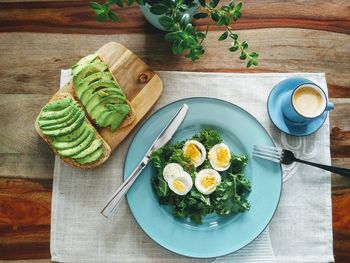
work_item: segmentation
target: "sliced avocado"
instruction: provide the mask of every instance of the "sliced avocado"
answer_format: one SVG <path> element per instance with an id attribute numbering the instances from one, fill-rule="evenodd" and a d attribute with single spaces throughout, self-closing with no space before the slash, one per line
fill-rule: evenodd
<path id="1" fill-rule="evenodd" d="M 102 144 L 103 143 L 101 139 L 95 139 L 90 145 L 89 147 L 77 154 L 71 157 L 75 159 L 79 159 L 83 158 L 97 150 Z"/>
<path id="2" fill-rule="evenodd" d="M 55 100 L 57 101 L 49 102 L 45 107 L 44 106 L 42 110 L 43 112 L 56 111 L 60 111 L 66 108 L 72 104 L 74 102 L 69 98 L 62 98 L 64 99 Z"/>
<path id="3" fill-rule="evenodd" d="M 121 96 L 117 95 L 109 95 L 102 97 L 97 92 L 93 94 L 90 99 L 85 106 L 87 112 L 92 116 L 92 113 L 95 109 L 97 107 L 100 105 L 102 106 L 102 105 L 110 103 L 113 104 L 122 104 L 126 102 L 125 98 Z"/>
<path id="4" fill-rule="evenodd" d="M 39 125 L 40 127 L 44 127 L 61 123 L 65 122 L 72 118 L 76 113 L 79 109 L 78 107 L 71 107 L 71 109 L 67 115 L 61 118 L 55 119 L 45 120 L 47 119 L 40 119 L 39 117 Z"/>
<path id="5" fill-rule="evenodd" d="M 118 95 L 122 97 L 122 98 L 126 100 L 126 97 L 122 90 L 119 88 L 104 88 L 94 93 L 98 93 L 101 97 L 104 97 L 110 95 Z"/>
<path id="6" fill-rule="evenodd" d="M 100 72 L 94 73 L 85 78 L 78 86 L 74 87 L 77 93 L 77 95 L 81 96 L 81 95 L 86 88 L 88 88 L 88 86 L 95 82 L 108 80 L 112 82 L 113 78 L 112 74 L 108 71 L 103 71 L 105 72 Z"/>
<path id="7" fill-rule="evenodd" d="M 83 104 L 86 105 L 87 102 L 91 95 L 99 90 L 106 88 L 118 89 L 114 81 L 110 80 L 106 80 L 102 81 L 97 81 L 90 84 L 82 93 L 80 99 Z"/>
<path id="8" fill-rule="evenodd" d="M 71 125 L 80 118 L 84 116 L 84 112 L 82 111 L 77 111 L 72 117 L 72 118 L 65 122 L 61 123 L 53 124 L 54 125 L 44 126 L 40 128 L 44 131 L 49 131 L 58 130 L 67 127 Z"/>
<path id="9" fill-rule="evenodd" d="M 64 108 L 63 110 L 55 111 L 48 111 L 44 112 L 42 111 L 39 116 L 39 120 L 50 120 L 62 118 L 66 116 L 67 116 L 74 106 L 73 107 L 73 104 L 68 107 Z"/>
<path id="10" fill-rule="evenodd" d="M 78 163 L 83 164 L 92 163 L 98 160 L 103 156 L 104 152 L 104 147 L 102 146 L 97 149 L 97 150 L 83 158 L 77 159 L 75 159 Z"/>
<path id="11" fill-rule="evenodd" d="M 130 108 L 128 104 L 122 104 L 118 109 L 118 110 L 117 114 L 113 115 L 109 115 L 106 119 L 106 122 L 109 122 L 111 125 L 111 131 L 114 132 L 120 125 L 124 120 L 125 118 L 129 113 L 131 109 Z"/>
<path id="12" fill-rule="evenodd" d="M 59 150 L 63 150 L 76 147 L 85 141 L 89 135 L 89 134 L 94 133 L 94 132 L 90 126 L 86 125 L 82 125 L 83 129 L 81 132 L 81 136 L 80 136 L 74 140 L 63 142 L 53 140 L 52 142 L 52 146 L 56 149 Z M 66 136 L 68 136 L 67 134 Z"/>
<path id="13" fill-rule="evenodd" d="M 52 136 L 61 136 L 66 135 L 76 130 L 84 123 L 85 117 L 83 111 L 81 115 L 78 115 L 78 118 L 69 126 L 56 130 L 43 130 L 43 132 L 45 135 Z"/>
<path id="14" fill-rule="evenodd" d="M 75 86 L 74 87 L 76 93 L 79 99 L 80 99 L 83 92 L 90 84 L 96 81 L 105 80 L 112 80 L 113 78 L 111 73 L 107 71 L 108 72 L 98 72 L 90 75 L 83 80 L 79 85 Z"/>
<path id="15" fill-rule="evenodd" d="M 96 112 L 96 116 L 95 121 L 99 127 L 107 127 L 111 125 L 111 129 L 113 133 L 120 125 L 124 120 L 131 110 L 128 104 L 119 104 L 116 108 L 116 110 L 110 110 L 105 108 L 105 109 L 98 112 Z"/>
<path id="16" fill-rule="evenodd" d="M 85 65 L 93 62 L 98 59 L 96 54 L 91 54 L 89 55 L 84 57 L 79 60 L 76 64 L 72 66 L 72 75 L 76 75 Z"/>
<path id="17" fill-rule="evenodd" d="M 83 123 L 79 128 L 72 132 L 68 134 L 61 136 L 59 136 L 52 138 L 52 144 L 56 143 L 67 142 L 71 142 L 77 140 L 83 133 L 86 128 L 90 128 L 91 129 L 90 125 L 86 122 L 83 122 Z"/>
<path id="18" fill-rule="evenodd" d="M 115 112 L 105 108 L 104 108 L 97 112 L 96 111 L 96 115 L 94 119 L 96 123 L 97 123 L 99 127 L 106 127 L 110 125 L 111 124 L 106 122 L 106 118 L 111 114 L 115 114 Z"/>
<path id="19" fill-rule="evenodd" d="M 86 65 L 75 75 L 73 77 L 73 82 L 74 86 L 79 86 L 79 85 L 84 79 L 90 75 L 98 72 L 102 72 L 106 70 L 108 68 L 107 64 L 104 63 L 98 60 L 94 62 Z"/>
<path id="20" fill-rule="evenodd" d="M 83 142 L 79 144 L 74 147 L 60 150 L 57 151 L 64 157 L 71 157 L 78 154 L 84 150 L 91 146 L 91 145 L 94 140 L 95 136 L 94 131 L 93 133 L 92 131 L 88 133 L 88 135 Z"/>

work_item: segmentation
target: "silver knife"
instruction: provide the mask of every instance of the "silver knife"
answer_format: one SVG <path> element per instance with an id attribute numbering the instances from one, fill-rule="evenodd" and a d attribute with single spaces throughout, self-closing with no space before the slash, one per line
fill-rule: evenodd
<path id="1" fill-rule="evenodd" d="M 180 109 L 167 124 L 146 153 L 141 162 L 137 166 L 131 174 L 117 190 L 113 194 L 101 212 L 101 214 L 107 218 L 113 213 L 117 207 L 120 201 L 124 196 L 135 181 L 141 172 L 150 161 L 150 156 L 153 151 L 158 149 L 165 145 L 173 136 L 176 131 L 183 121 L 186 115 L 188 110 L 188 105 L 184 104 Z"/>

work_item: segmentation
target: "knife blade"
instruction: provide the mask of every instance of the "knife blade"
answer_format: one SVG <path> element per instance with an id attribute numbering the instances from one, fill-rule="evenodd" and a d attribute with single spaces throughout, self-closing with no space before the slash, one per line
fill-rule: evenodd
<path id="1" fill-rule="evenodd" d="M 179 110 L 172 118 L 163 129 L 152 144 L 146 153 L 141 161 L 136 167 L 128 178 L 124 182 L 112 195 L 100 213 L 107 218 L 115 211 L 117 207 L 121 200 L 136 180 L 139 175 L 149 162 L 152 152 L 160 148 L 170 141 L 176 131 L 183 121 L 186 115 L 188 110 L 188 106 L 184 103 Z"/>

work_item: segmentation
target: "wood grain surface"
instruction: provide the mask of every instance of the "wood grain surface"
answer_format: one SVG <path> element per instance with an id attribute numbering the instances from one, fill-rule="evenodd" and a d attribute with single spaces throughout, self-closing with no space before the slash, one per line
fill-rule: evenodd
<path id="1" fill-rule="evenodd" d="M 329 94 L 336 107 L 330 114 L 331 130 L 331 148 L 332 164 L 350 168 L 350 0 L 332 0 L 328 1 L 314 0 L 285 1 L 281 0 L 244 0 L 243 18 L 235 26 L 243 38 L 248 40 L 251 49 L 260 52 L 260 66 L 250 70 L 245 69 L 235 55 L 227 52 L 227 43 L 215 41 L 220 33 L 215 26 L 211 26 L 208 38 L 205 42 L 206 53 L 200 61 L 193 63 L 180 56 L 175 56 L 170 53 L 168 43 L 164 41 L 162 33 L 149 26 L 136 6 L 118 11 L 122 21 L 118 23 L 96 23 L 93 14 L 87 6 L 87 1 L 12 1 L 0 1 L 0 122 L 0 259 L 21 259 L 25 262 L 47 262 L 49 257 L 50 215 L 52 177 L 54 156 L 48 148 L 35 133 L 33 123 L 42 106 L 57 91 L 61 68 L 68 68 L 80 57 L 92 52 L 105 43 L 112 41 L 119 42 L 127 47 L 155 70 L 203 71 L 220 72 L 325 72 L 328 84 Z M 350 262 L 350 179 L 332 175 L 332 184 L 334 252 L 336 262 Z M 204 29 L 205 21 L 199 21 L 199 28 Z M 45 259 L 38 261 L 29 261 L 25 259 Z M 252 87 L 252 92 L 258 91 L 258 87 Z"/>

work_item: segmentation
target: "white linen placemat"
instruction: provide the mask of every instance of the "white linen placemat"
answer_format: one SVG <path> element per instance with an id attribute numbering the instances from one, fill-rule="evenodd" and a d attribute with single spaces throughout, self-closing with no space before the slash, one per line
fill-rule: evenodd
<path id="1" fill-rule="evenodd" d="M 132 133 L 116 150 L 107 162 L 99 168 L 91 171 L 83 171 L 70 167 L 56 157 L 55 163 L 52 202 L 51 237 L 51 253 L 53 261 L 66 262 L 190 262 L 198 260 L 183 257 L 170 252 L 157 245 L 138 227 L 124 201 L 120 205 L 116 214 L 106 221 L 99 213 L 106 200 L 122 181 L 122 167 L 127 148 L 133 135 Z M 256 239 L 249 245 L 233 254 L 217 259 L 209 259 L 205 262 L 333 262 L 330 180 L 330 173 L 297 163 L 284 169 L 285 181 L 279 206 L 270 226 Z M 173 72 L 158 72 L 163 81 L 165 91 L 153 111 L 171 102 L 185 97 L 206 96 L 221 98 L 236 104 L 254 115 L 264 126 L 278 145 L 294 150 L 300 158 L 330 164 L 329 137 L 329 123 L 328 119 L 318 132 L 307 137 L 297 138 L 281 134 L 270 122 L 266 109 L 267 97 L 273 86 L 283 79 L 293 77 L 304 77 L 310 79 L 327 91 L 327 87 L 324 74 L 318 73 L 240 74 Z M 61 87 L 70 79 L 70 70 L 62 70 L 61 75 Z"/>

